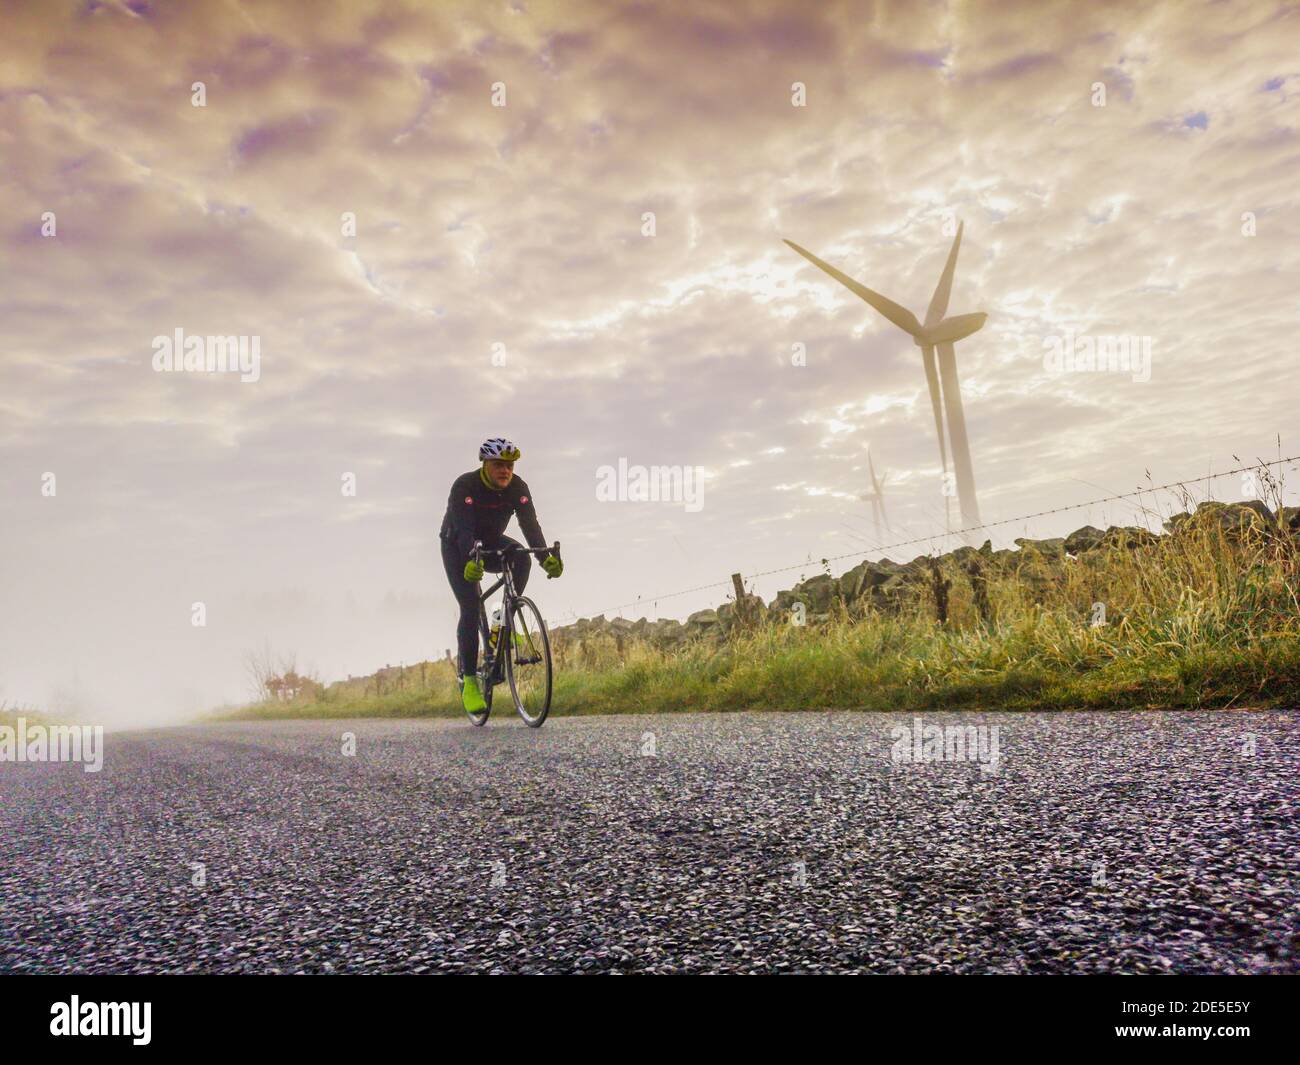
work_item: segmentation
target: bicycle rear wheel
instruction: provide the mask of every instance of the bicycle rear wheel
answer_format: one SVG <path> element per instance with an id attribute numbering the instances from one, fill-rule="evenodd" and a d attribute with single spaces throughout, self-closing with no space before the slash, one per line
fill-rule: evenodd
<path id="1" fill-rule="evenodd" d="M 552 694 L 552 663 L 547 630 L 539 610 L 529 598 L 521 597 L 514 601 L 510 617 L 502 630 L 503 638 L 508 632 L 511 645 L 504 648 L 506 671 L 517 711 L 528 727 L 539 728 L 549 713 Z"/>
<path id="2" fill-rule="evenodd" d="M 480 667 L 475 673 L 485 705 L 485 709 L 476 713 L 466 711 L 469 718 L 475 726 L 483 726 L 488 719 L 492 706 L 493 686 L 490 673 L 483 665 L 484 660 L 491 653 L 491 649 L 487 646 L 488 628 L 486 612 L 480 602 L 479 616 L 481 652 Z"/>

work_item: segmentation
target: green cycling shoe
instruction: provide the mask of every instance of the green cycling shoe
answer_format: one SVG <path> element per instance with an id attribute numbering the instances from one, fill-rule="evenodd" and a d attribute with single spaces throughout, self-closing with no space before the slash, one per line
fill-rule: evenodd
<path id="1" fill-rule="evenodd" d="M 462 701 L 464 709 L 471 714 L 481 713 L 487 709 L 486 703 L 480 691 L 477 676 L 464 676 L 462 683 Z"/>

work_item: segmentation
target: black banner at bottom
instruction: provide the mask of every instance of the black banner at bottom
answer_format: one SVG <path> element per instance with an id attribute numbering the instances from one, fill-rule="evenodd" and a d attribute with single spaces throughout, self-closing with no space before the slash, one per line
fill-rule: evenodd
<path id="1" fill-rule="evenodd" d="M 630 989 L 624 981 L 553 990 L 537 984 L 524 992 L 460 980 L 434 981 L 414 977 L 140 976 L 0 976 L 8 1047 L 100 1053 L 166 1051 L 398 1049 L 468 1026 L 498 1051 L 516 1038 L 530 1045 L 552 1037 L 559 1022 L 576 1044 L 586 1032 L 627 1025 L 627 1033 L 650 1038 L 647 1023 L 671 1036 L 674 1049 L 732 1048 L 745 1039 L 819 1041 L 849 1027 L 861 1040 L 864 1025 L 926 1049 L 968 1047 L 993 1039 L 999 1048 L 1064 1046 L 1073 1049 L 1176 1046 L 1181 1053 L 1198 1043 L 1222 1053 L 1284 1048 L 1294 1044 L 1296 983 L 1286 977 L 1161 976 L 1157 977 L 872 977 L 851 981 L 828 998 L 824 980 L 814 985 L 792 980 L 758 979 L 719 997 L 680 977 Z M 818 995 L 817 1009 L 810 1013 L 799 999 L 810 991 Z M 517 1016 L 519 1024 L 492 1020 L 497 1013 Z"/>

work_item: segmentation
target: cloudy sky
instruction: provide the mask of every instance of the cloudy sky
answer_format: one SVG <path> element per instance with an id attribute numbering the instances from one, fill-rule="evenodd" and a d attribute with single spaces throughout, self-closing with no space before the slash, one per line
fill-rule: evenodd
<path id="1" fill-rule="evenodd" d="M 450 481 L 474 466 L 482 437 L 514 438 L 548 538 L 564 543 L 565 577 L 532 585 L 553 624 L 645 598 L 624 615 L 679 616 L 723 600 L 729 573 L 796 567 L 756 581 L 765 598 L 818 568 L 817 559 L 920 536 L 934 540 L 885 552 L 897 559 L 948 545 L 937 447 L 918 350 L 903 333 L 780 243 L 791 238 L 922 315 L 960 218 L 966 229 L 949 313 L 988 312 L 988 325 L 956 348 L 983 517 L 988 522 L 1269 458 L 1300 452 L 1294 346 L 1300 242 L 1294 191 L 1300 164 L 1300 7 L 1271 3 L 795 3 L 89 3 L 4 3 L 0 65 L 0 701 L 161 721 L 246 696 L 244 652 L 267 645 L 330 678 L 441 654 L 453 644 L 454 615 L 436 544 Z M 155 372 L 153 337 L 184 333 L 259 337 L 261 377 Z M 1151 377 L 1048 372 L 1044 338 L 1068 333 L 1150 337 Z M 597 499 L 597 468 L 618 463 L 703 467 L 703 507 Z M 1130 506 L 1110 505 L 993 529 L 994 543 L 1134 518 Z M 864 492 L 867 447 L 885 477 L 892 531 L 877 538 Z M 655 595 L 716 581 L 720 587 L 656 602 Z M 1213 483 L 1218 498 L 1240 497 L 1235 476 Z"/>

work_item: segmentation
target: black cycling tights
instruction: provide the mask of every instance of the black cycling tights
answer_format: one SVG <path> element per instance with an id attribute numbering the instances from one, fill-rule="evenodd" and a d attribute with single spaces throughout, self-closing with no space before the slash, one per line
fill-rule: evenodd
<path id="1" fill-rule="evenodd" d="M 479 639 L 478 631 L 480 583 L 472 583 L 464 579 L 464 568 L 470 557 L 461 553 L 456 545 L 447 540 L 442 540 L 441 549 L 447 577 L 461 609 L 457 629 L 458 659 L 458 672 L 461 676 L 475 673 L 478 666 Z M 531 556 L 525 553 L 517 553 L 510 556 L 515 592 L 522 594 L 526 586 L 531 566 Z M 501 573 L 502 558 L 490 556 L 483 559 L 487 572 Z M 493 551 L 511 545 L 519 546 L 515 540 L 502 536 L 500 541 L 486 546 Z"/>

